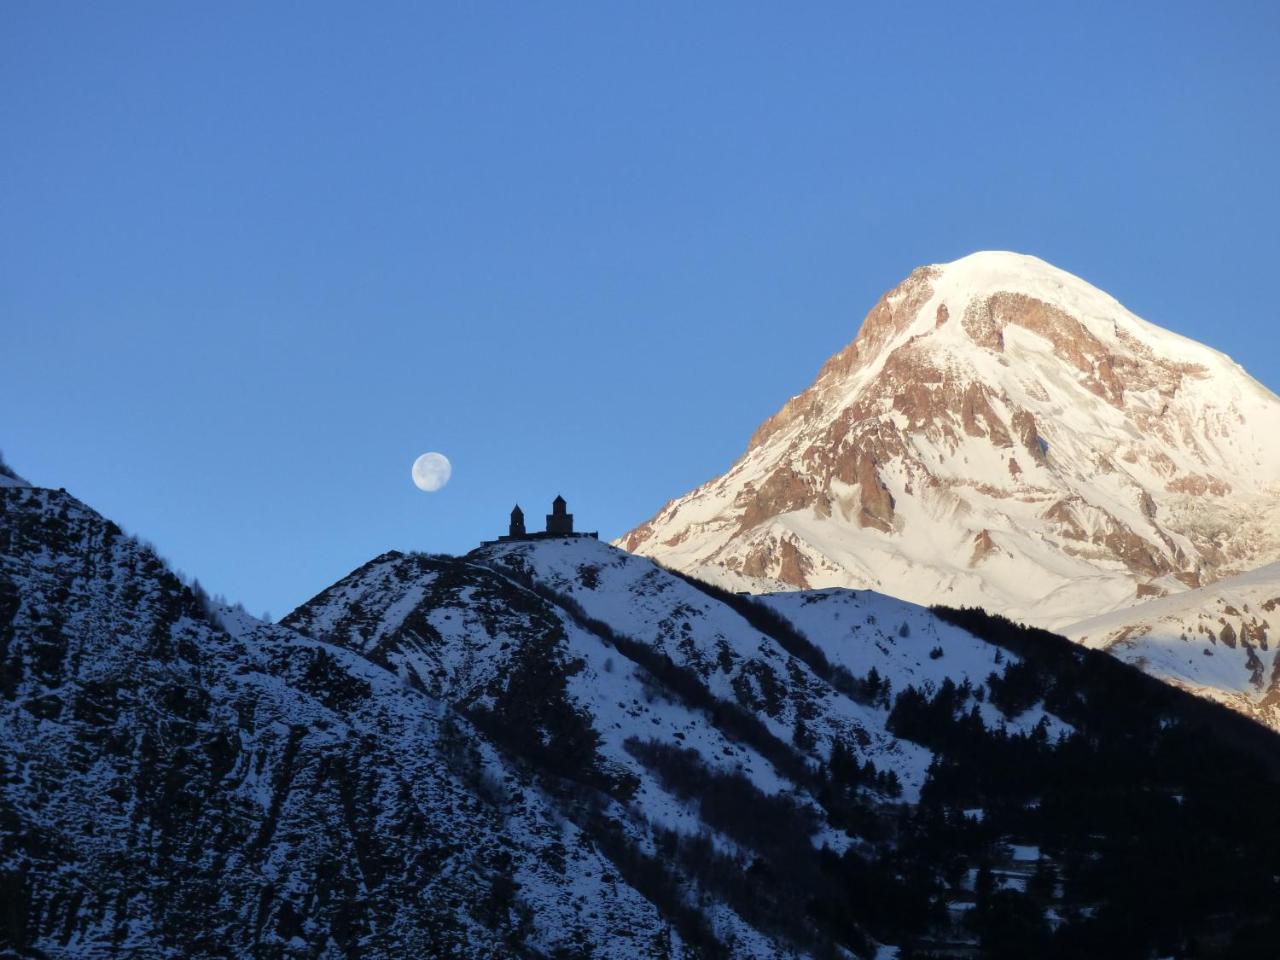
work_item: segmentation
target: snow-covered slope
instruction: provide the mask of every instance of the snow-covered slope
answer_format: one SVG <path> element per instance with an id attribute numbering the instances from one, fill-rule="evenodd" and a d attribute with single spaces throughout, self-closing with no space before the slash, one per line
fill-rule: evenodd
<path id="1" fill-rule="evenodd" d="M 146 548 L 64 492 L 0 489 L 0 662 L 0 884 L 5 905 L 0 951 L 25 956 L 270 957 L 539 956 L 592 944 L 592 956 L 641 957 L 636 938 L 671 936 L 655 905 L 616 877 L 617 868 L 533 783 L 457 714 L 365 657 L 241 615 L 218 618 Z"/>
<path id="2" fill-rule="evenodd" d="M 723 604 L 651 563 L 590 539 L 490 547 L 465 559 L 391 553 L 371 561 L 275 626 L 210 602 L 179 582 L 150 550 L 64 492 L 15 486 L 0 491 L 0 738 L 6 745 L 0 866 L 23 922 L 3 940 L 54 957 L 116 952 L 200 957 L 225 951 L 290 956 L 490 955 L 615 957 L 722 956 L 850 955 L 791 924 L 744 915 L 745 900 L 693 871 L 738 876 L 759 854 L 750 835 L 707 817 L 667 768 L 676 761 L 795 822 L 811 854 L 866 842 L 831 823 L 814 790 L 814 774 L 838 741 L 883 778 L 866 785 L 865 808 L 917 797 L 933 754 L 887 732 L 890 697 L 852 699 Z M 916 639 L 897 639 L 901 663 L 884 663 L 884 679 L 903 690 L 939 643 L 965 658 L 974 691 L 1002 658 L 995 648 L 911 606 L 884 599 L 887 617 L 917 624 Z M 987 703 L 988 720 L 1025 732 L 1071 730 L 1037 706 L 1006 719 Z M 850 624 L 849 647 L 883 633 Z"/>
<path id="3" fill-rule="evenodd" d="M 1148 601 L 1071 625 L 1062 631 L 1068 637 L 1090 647 L 1105 650 L 1159 678 L 1225 704 L 1276 729 L 1280 729 L 1280 562 L 1190 591 Z"/>
<path id="4" fill-rule="evenodd" d="M 1238 745 L 1280 762 L 1280 749 L 1263 729 L 1148 678 L 1103 654 L 975 612 L 933 611 L 868 591 L 822 590 L 754 599 L 724 592 L 592 539 L 549 539 L 484 546 L 463 558 L 389 552 L 365 564 L 274 625 L 213 603 L 172 575 L 152 551 L 62 491 L 16 486 L 0 489 L 0 903 L 0 952 L 46 957 L 141 956 L 658 958 L 875 957 L 983 941 L 1014 910 L 1022 955 L 1045 955 L 1055 925 L 1072 949 L 1100 954 L 1148 903 L 1144 891 L 1164 879 L 1160 854 L 1177 835 L 1179 863 L 1222 865 L 1223 873 L 1188 869 L 1176 910 L 1145 912 L 1136 953 L 1203 934 L 1250 936 L 1280 895 L 1280 838 L 1267 839 L 1280 788 Z M 1041 886 L 992 890 L 976 879 L 987 865 L 1037 854 Z M 1134 803 L 1159 814 L 1134 827 Z"/>
<path id="5" fill-rule="evenodd" d="M 930 752 L 894 736 L 887 730 L 888 702 L 862 704 L 815 671 L 814 666 L 781 645 L 778 639 L 747 622 L 740 613 L 652 562 L 590 539 L 501 545 L 477 552 L 471 557 L 497 569 L 521 572 L 579 605 L 586 614 L 693 671 L 717 700 L 743 705 L 759 715 L 775 737 L 793 743 L 797 723 L 807 729 L 805 752 L 815 763 L 828 756 L 837 740 L 860 743 L 860 757 L 897 774 L 906 800 L 916 799 L 931 757 Z M 939 619 L 925 608 L 868 592 L 833 591 L 804 594 L 808 616 L 799 616 L 778 597 L 772 606 L 818 646 L 824 659 L 858 677 L 875 667 L 892 690 L 938 683 L 947 675 L 957 684 L 967 680 L 980 691 L 1003 658 L 993 646 Z M 1043 720 L 1053 736 L 1070 728 L 1038 707 L 1006 719 L 987 702 L 980 708 L 989 724 L 1003 723 L 1016 732 L 1029 733 Z M 938 646 L 952 656 L 944 668 L 928 656 Z M 593 689 L 597 682 L 587 676 L 583 687 Z"/>
<path id="6" fill-rule="evenodd" d="M 974 604 L 1041 626 L 1056 627 L 1133 603 L 1138 598 L 1177 592 L 1280 559 L 1280 400 L 1222 354 L 1146 322 L 1080 279 L 1030 256 L 988 251 L 915 271 L 870 311 L 853 343 L 826 363 L 815 382 L 756 430 L 746 453 L 728 472 L 666 505 L 655 517 L 618 540 L 619 545 L 728 587 L 756 591 L 834 586 L 867 587 L 921 603 Z"/>

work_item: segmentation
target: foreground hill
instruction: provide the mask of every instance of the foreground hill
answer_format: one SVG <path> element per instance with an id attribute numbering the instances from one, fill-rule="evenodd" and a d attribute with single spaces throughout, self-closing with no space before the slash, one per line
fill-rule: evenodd
<path id="1" fill-rule="evenodd" d="M 1245 720 L 1152 680 L 1107 656 L 973 612 L 933 611 L 872 593 L 828 590 L 756 600 L 722 592 L 590 539 L 547 540 L 485 547 L 464 558 L 388 553 L 364 565 L 273 626 L 216 606 L 172 575 L 154 554 L 68 494 L 13 483 L 0 489 L 0 899 L 0 946 L 28 956 L 505 957 L 857 957 L 918 955 L 942 946 L 975 956 L 1138 957 L 1195 951 L 1244 956 L 1276 933 L 1273 906 L 1280 889 L 1275 737 Z"/>
<path id="2" fill-rule="evenodd" d="M 1280 400 L 1222 354 L 1142 320 L 1100 290 L 1033 257 L 989 251 L 915 271 L 871 309 L 853 342 L 826 362 L 813 384 L 757 429 L 743 457 L 724 474 L 672 502 L 617 543 L 695 576 L 752 592 L 832 586 L 875 589 L 917 602 L 979 605 L 1028 623 L 1055 628 L 1131 604 L 1138 598 L 1181 591 L 1280 560 Z"/>
<path id="3" fill-rule="evenodd" d="M 654 905 L 615 878 L 616 869 L 539 790 L 523 791 L 529 774 L 509 764 L 459 716 L 360 655 L 237 615 L 224 621 L 148 550 L 63 492 L 3 488 L 0 492 L 0 656 L 3 660 L 0 742 L 4 743 L 0 838 L 3 944 L 42 956 L 388 956 L 535 955 L 586 940 L 598 956 L 634 956 L 634 939 L 609 935 L 613 929 L 657 936 L 666 926 Z"/>

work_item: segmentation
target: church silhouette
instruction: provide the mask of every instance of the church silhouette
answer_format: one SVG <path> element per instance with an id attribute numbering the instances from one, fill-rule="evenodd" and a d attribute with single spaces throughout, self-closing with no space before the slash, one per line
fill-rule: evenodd
<path id="1" fill-rule="evenodd" d="M 546 525 L 545 531 L 529 533 L 526 529 L 524 514 L 518 503 L 512 510 L 510 516 L 509 531 L 507 535 L 498 537 L 496 541 L 486 541 L 486 544 L 554 538 L 579 537 L 598 539 L 598 532 L 574 532 L 574 516 L 567 512 L 567 503 L 562 496 L 557 495 L 552 504 L 552 512 L 545 515 Z"/>

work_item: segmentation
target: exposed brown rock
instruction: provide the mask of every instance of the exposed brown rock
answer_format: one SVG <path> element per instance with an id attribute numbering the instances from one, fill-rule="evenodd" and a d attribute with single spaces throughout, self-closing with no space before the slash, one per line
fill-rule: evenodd
<path id="1" fill-rule="evenodd" d="M 1102 546 L 1112 555 L 1123 562 L 1131 571 L 1155 578 L 1172 572 L 1169 562 L 1151 543 L 1121 524 L 1108 514 L 1108 523 L 1106 532 L 1094 534 L 1093 542 Z"/>
<path id="2" fill-rule="evenodd" d="M 1143 515 L 1149 519 L 1154 520 L 1156 516 L 1156 504 L 1147 491 L 1143 490 L 1139 496 L 1139 508 Z"/>
<path id="3" fill-rule="evenodd" d="M 1241 643 L 1257 645 L 1264 651 L 1268 649 L 1268 635 L 1266 626 L 1255 619 L 1242 624 L 1241 633 Z"/>
<path id="4" fill-rule="evenodd" d="M 950 316 L 947 305 L 944 303 L 938 306 L 936 313 L 936 319 L 935 328 L 944 326 L 948 321 Z"/>
<path id="5" fill-rule="evenodd" d="M 1232 625 L 1223 619 L 1222 624 L 1222 628 L 1219 634 L 1220 639 L 1227 647 L 1235 649 L 1236 645 L 1236 633 Z"/>
<path id="6" fill-rule="evenodd" d="M 965 390 L 961 404 L 961 420 L 964 431 L 970 436 L 978 437 L 989 436 L 997 446 L 1006 447 L 1012 446 L 1010 435 L 992 407 L 988 398 L 988 391 L 980 384 L 973 382 Z"/>
<path id="7" fill-rule="evenodd" d="M 974 546 L 969 563 L 970 568 L 976 565 L 998 549 L 990 534 L 989 530 L 983 529 L 974 537 Z"/>
<path id="8" fill-rule="evenodd" d="M 630 552 L 634 552 L 652 537 L 654 525 L 657 517 L 645 522 L 628 533 L 622 542 L 623 548 Z"/>
<path id="9" fill-rule="evenodd" d="M 1271 678 L 1267 692 L 1259 702 L 1260 708 L 1273 708 L 1280 705 L 1280 657 L 1273 661 Z"/>
<path id="10" fill-rule="evenodd" d="M 1057 500 L 1041 516 L 1054 523 L 1060 535 L 1071 540 L 1087 541 L 1102 549 L 1106 555 L 1121 561 L 1134 574 L 1152 579 L 1176 572 L 1173 563 L 1160 548 L 1125 525 L 1110 513 L 1088 505 L 1076 498 Z M 1087 534 L 1076 513 L 1081 509 L 1090 511 L 1097 521 L 1093 535 Z M 1178 576 L 1185 577 L 1188 573 L 1182 572 Z"/>
<path id="11" fill-rule="evenodd" d="M 1154 584 L 1146 583 L 1139 583 L 1136 588 L 1136 598 L 1139 599 L 1168 596 L 1168 591 Z"/>
<path id="12" fill-rule="evenodd" d="M 990 300 L 970 301 L 961 322 L 962 327 L 970 338 L 977 344 L 995 352 L 1003 352 L 1004 344 L 1001 326 L 993 315 Z"/>
<path id="13" fill-rule="evenodd" d="M 1020 326 L 1045 338 L 1051 343 L 1056 354 L 1069 362 L 1085 375 L 1084 385 L 1093 392 L 1117 406 L 1122 406 L 1124 390 L 1115 368 L 1116 357 L 1075 318 L 1055 306 L 1024 294 L 1001 292 L 970 305 L 974 326 L 988 341 L 997 336 L 1003 350 L 1003 329 L 1010 324 Z"/>
<path id="14" fill-rule="evenodd" d="M 783 582 L 801 589 L 808 589 L 810 585 L 806 575 L 812 571 L 812 564 L 808 557 L 802 554 L 791 539 L 783 539 L 779 545 L 779 555 L 780 563 L 777 578 Z"/>
<path id="15" fill-rule="evenodd" d="M 1166 484 L 1166 489 L 1172 492 L 1184 493 L 1195 496 L 1201 496 L 1210 495 L 1220 497 L 1225 496 L 1231 492 L 1231 485 L 1215 477 L 1197 474 L 1191 474 L 1179 478 Z"/>
<path id="16" fill-rule="evenodd" d="M 1173 397 L 1184 378 L 1204 378 L 1209 372 L 1201 365 L 1156 358 L 1149 348 L 1124 331 L 1116 331 L 1116 337 L 1125 350 L 1117 353 L 1097 338 L 1077 319 L 1059 308 L 1033 297 L 1018 293 L 998 292 L 982 300 L 974 301 L 967 306 L 961 325 L 974 342 L 995 352 L 1004 351 L 1004 330 L 1010 325 L 1020 326 L 1048 340 L 1056 353 L 1084 375 L 1081 381 L 1086 388 L 1118 407 L 1123 407 L 1126 389 L 1139 390 L 1156 389 L 1162 396 Z"/>
<path id="17" fill-rule="evenodd" d="M 1149 466 L 1158 473 L 1164 476 L 1172 476 L 1177 470 L 1177 466 L 1169 456 L 1161 451 L 1148 451 L 1145 458 Z M 1135 450 L 1132 461 L 1126 455 L 1126 461 L 1135 463 L 1144 458 Z"/>
<path id="18" fill-rule="evenodd" d="M 799 549 L 792 537 L 777 538 L 769 537 L 754 545 L 736 568 L 746 576 L 761 578 L 772 578 L 800 589 L 807 589 L 811 586 L 808 577 L 813 569 L 813 563 Z"/>
<path id="19" fill-rule="evenodd" d="M 758 490 L 751 491 L 746 502 L 746 508 L 740 520 L 740 529 L 749 529 L 770 518 L 811 505 L 814 492 L 808 479 L 788 466 L 783 466 L 774 472 Z M 745 493 L 750 488 L 743 488 Z"/>
<path id="20" fill-rule="evenodd" d="M 853 478 L 845 481 L 856 483 L 860 486 L 860 497 L 861 507 L 857 520 L 861 527 L 872 527 L 887 532 L 891 532 L 894 515 L 894 501 L 890 492 L 879 475 L 875 461 L 858 451 L 852 462 Z"/>
<path id="21" fill-rule="evenodd" d="M 936 418 L 937 406 L 934 399 L 934 392 L 927 382 L 917 379 L 908 379 L 897 388 L 892 404 L 893 409 L 905 414 L 908 419 L 908 429 L 914 431 L 924 428 Z"/>
<path id="22" fill-rule="evenodd" d="M 740 570 L 743 574 L 750 577 L 761 578 L 769 577 L 774 557 L 772 549 L 759 544 L 750 550 L 743 559 Z"/>
<path id="23" fill-rule="evenodd" d="M 1088 536 L 1076 518 L 1071 501 L 1065 499 L 1057 501 L 1041 515 L 1046 519 L 1054 522 L 1063 536 L 1076 540 L 1087 540 Z"/>
<path id="24" fill-rule="evenodd" d="M 1250 673 L 1250 681 L 1252 685 L 1259 688 L 1262 686 L 1265 670 L 1263 663 L 1257 655 L 1253 647 L 1245 643 L 1246 655 L 1246 666 Z"/>
<path id="25" fill-rule="evenodd" d="M 748 451 L 754 449 L 799 419 L 810 419 L 827 411 L 828 398 L 823 387 L 841 381 L 866 358 L 876 358 L 886 344 L 905 329 L 916 317 L 920 309 L 934 293 L 930 281 L 939 274 L 936 267 L 919 267 L 900 284 L 885 294 L 865 317 L 854 341 L 827 361 L 810 387 L 789 401 L 755 431 L 748 444 Z"/>
<path id="26" fill-rule="evenodd" d="M 1046 456 L 1034 415 L 1025 409 L 1020 409 L 1014 415 L 1011 422 L 1012 429 L 1021 446 L 1038 462 L 1042 464 L 1046 462 Z"/>

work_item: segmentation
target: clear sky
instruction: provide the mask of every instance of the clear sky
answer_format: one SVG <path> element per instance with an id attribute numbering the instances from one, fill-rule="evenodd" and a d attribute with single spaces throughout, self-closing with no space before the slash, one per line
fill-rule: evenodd
<path id="1" fill-rule="evenodd" d="M 217 591 L 278 616 L 386 548 L 460 552 L 501 531 L 516 500 L 536 522 L 559 491 L 585 527 L 615 537 L 735 460 L 757 423 L 809 383 L 824 359 L 851 339 L 869 306 L 915 266 L 997 247 L 1035 254 L 1098 284 L 1145 318 L 1227 351 L 1273 390 L 1280 389 L 1280 54 L 1280 3 L 1252 3 L 259 3 L 9 3 L 0 6 L 0 449 L 34 483 L 67 488 Z M 453 459 L 453 480 L 437 494 L 420 493 L 409 480 L 413 458 L 434 449 Z"/>

